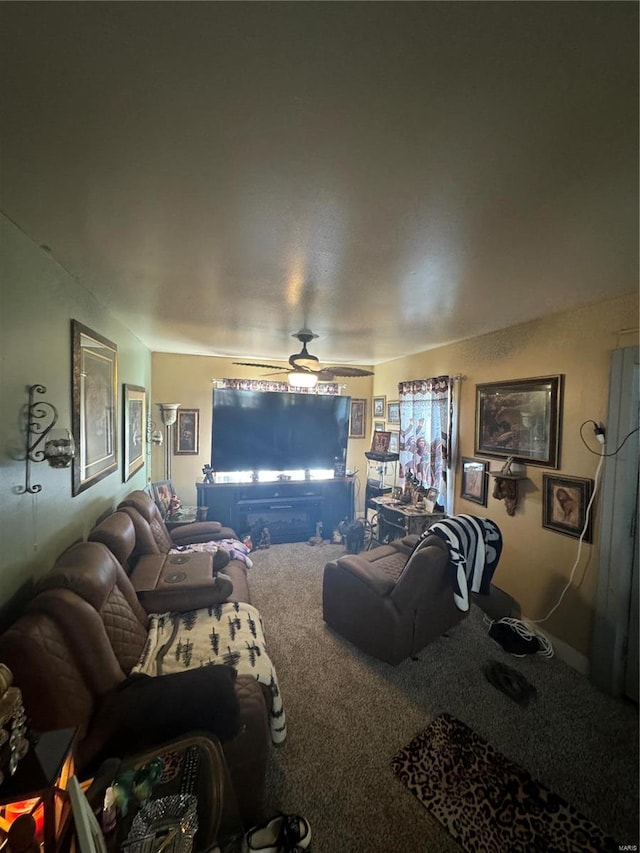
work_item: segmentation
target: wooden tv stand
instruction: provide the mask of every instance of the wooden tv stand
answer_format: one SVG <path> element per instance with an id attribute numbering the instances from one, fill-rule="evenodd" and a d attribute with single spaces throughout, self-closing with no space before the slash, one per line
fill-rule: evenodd
<path id="1" fill-rule="evenodd" d="M 354 478 L 334 478 L 325 480 L 281 480 L 265 483 L 222 483 L 216 484 L 196 483 L 198 506 L 208 506 L 208 519 L 219 521 L 224 525 L 232 527 L 241 538 L 263 526 L 268 527 L 272 543 L 304 541 L 316 535 L 316 524 L 321 521 L 323 538 L 330 539 L 335 528 L 345 518 L 352 519 L 354 515 Z"/>

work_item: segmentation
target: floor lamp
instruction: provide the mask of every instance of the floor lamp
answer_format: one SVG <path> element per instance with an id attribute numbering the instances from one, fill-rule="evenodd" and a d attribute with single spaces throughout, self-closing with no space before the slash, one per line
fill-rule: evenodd
<path id="1" fill-rule="evenodd" d="M 171 480 L 171 453 L 172 449 L 171 428 L 177 421 L 177 413 L 180 403 L 156 403 L 160 409 L 162 421 L 166 428 L 167 432 L 167 436 L 165 444 L 165 480 Z"/>

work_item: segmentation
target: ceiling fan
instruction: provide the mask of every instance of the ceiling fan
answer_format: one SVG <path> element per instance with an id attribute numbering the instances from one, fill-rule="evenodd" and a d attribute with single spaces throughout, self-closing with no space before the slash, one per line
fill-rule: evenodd
<path id="1" fill-rule="evenodd" d="M 270 369 L 278 373 L 289 373 L 289 384 L 304 387 L 313 387 L 318 380 L 331 381 L 338 377 L 360 377 L 373 375 L 372 371 L 354 367 L 334 365 L 324 367 L 320 367 L 319 359 L 308 352 L 307 344 L 318 336 L 307 329 L 302 329 L 292 335 L 302 344 L 301 352 L 290 355 L 288 359 L 290 367 L 285 368 L 270 364 L 247 362 L 233 362 L 238 365 Z"/>

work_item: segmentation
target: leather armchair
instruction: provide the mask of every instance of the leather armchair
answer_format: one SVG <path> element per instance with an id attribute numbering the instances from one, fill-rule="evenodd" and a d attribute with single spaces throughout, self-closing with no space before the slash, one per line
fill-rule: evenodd
<path id="1" fill-rule="evenodd" d="M 359 554 L 346 555 L 326 564 L 323 579 L 323 618 L 328 625 L 367 654 L 394 665 L 411 656 L 415 656 L 422 648 L 462 620 L 467 614 L 455 606 L 449 567 L 449 551 L 442 539 L 433 535 L 425 539 L 419 550 L 412 552 L 418 537 L 410 536 Z"/>

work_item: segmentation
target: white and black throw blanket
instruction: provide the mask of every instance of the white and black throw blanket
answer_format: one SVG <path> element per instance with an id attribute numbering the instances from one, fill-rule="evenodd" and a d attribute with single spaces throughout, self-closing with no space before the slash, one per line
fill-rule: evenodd
<path id="1" fill-rule="evenodd" d="M 500 530 L 494 522 L 489 519 L 460 514 L 434 524 L 423 533 L 421 539 L 433 534 L 443 539 L 449 547 L 450 561 L 454 599 L 457 607 L 462 611 L 469 611 L 469 591 L 489 595 L 491 580 L 499 561 L 502 549 L 502 538 Z"/>
<path id="2" fill-rule="evenodd" d="M 272 697 L 270 712 L 270 726 L 272 742 L 281 744 L 286 738 L 286 718 L 275 669 L 266 651 L 262 621 L 257 609 L 247 603 L 225 602 L 216 606 L 180 613 L 151 614 L 148 637 L 141 658 L 132 671 L 144 673 L 152 676 L 177 672 L 211 664 L 223 664 L 233 667 L 239 675 L 250 675 L 268 687 Z"/>

